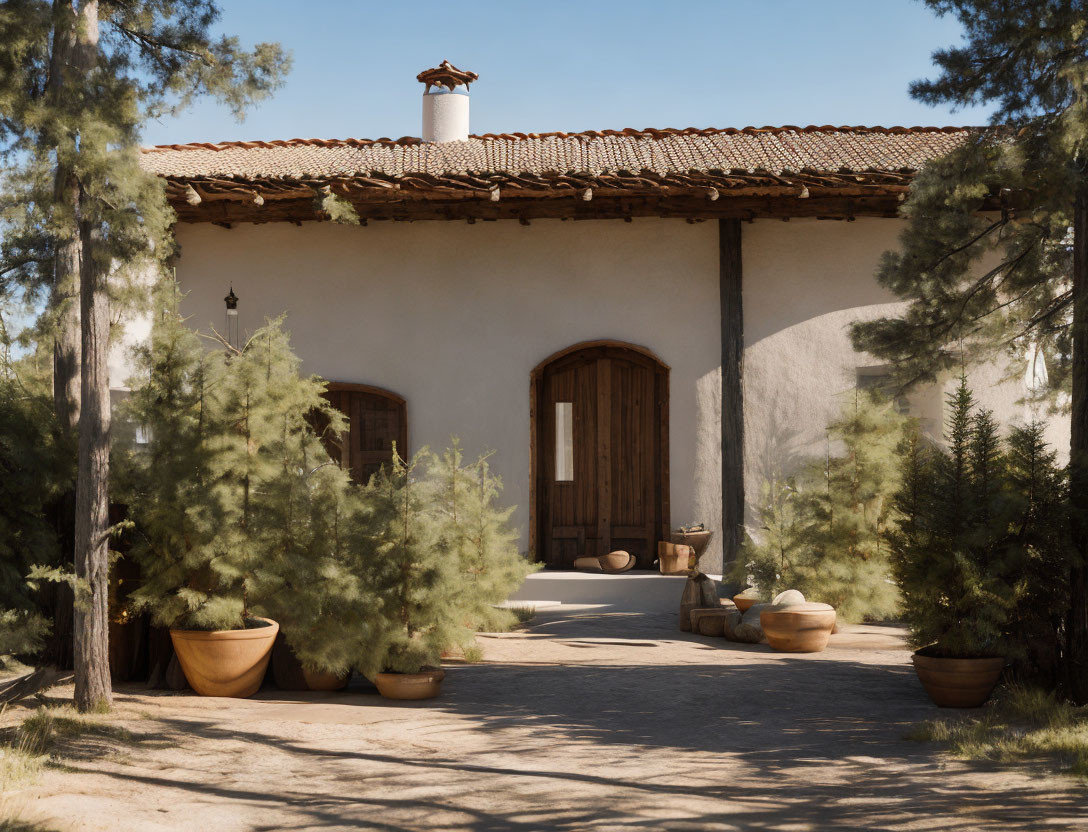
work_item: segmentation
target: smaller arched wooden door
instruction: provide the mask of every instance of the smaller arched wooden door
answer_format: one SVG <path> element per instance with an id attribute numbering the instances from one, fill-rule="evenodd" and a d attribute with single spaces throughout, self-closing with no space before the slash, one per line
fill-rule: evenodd
<path id="1" fill-rule="evenodd" d="M 668 436 L 668 367 L 643 348 L 615 342 L 595 342 L 576 346 L 555 355 L 537 367 L 532 376 L 533 460 L 533 547 L 538 559 L 555 568 L 571 568 L 576 557 L 603 554 L 619 548 L 631 552 L 641 569 L 652 568 L 658 540 L 666 539 L 669 521 Z"/>
<path id="2" fill-rule="evenodd" d="M 356 482 L 364 484 L 384 465 L 391 463 L 394 442 L 399 456 L 406 458 L 409 454 L 407 431 L 406 402 L 404 398 L 387 390 L 366 385 L 336 382 L 330 382 L 324 395 L 331 404 L 348 418 L 350 428 L 344 437 L 323 436 L 329 455 L 340 460 L 342 466 L 349 471 Z M 324 426 L 319 424 L 314 426 L 322 434 Z"/>

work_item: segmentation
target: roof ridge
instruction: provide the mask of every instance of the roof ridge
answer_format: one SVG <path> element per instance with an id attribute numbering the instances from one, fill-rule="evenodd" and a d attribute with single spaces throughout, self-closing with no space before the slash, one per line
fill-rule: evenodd
<path id="1" fill-rule="evenodd" d="M 792 133 L 854 133 L 892 135 L 926 133 L 958 133 L 980 128 L 968 126 L 915 126 L 907 127 L 810 125 L 803 127 L 792 125 L 733 128 L 630 128 L 566 132 L 558 131 L 539 133 L 499 133 L 471 134 L 468 139 L 487 141 L 513 141 L 554 138 L 591 139 L 609 137 L 626 137 L 649 136 L 653 141 L 676 136 L 753 135 Z M 266 140 L 205 142 L 159 145 L 141 148 L 142 153 L 201 150 L 217 151 L 231 149 L 267 149 L 304 146 L 325 147 L 411 146 L 423 143 L 419 137 L 405 136 L 398 139 L 384 137 L 376 139 L 339 139 L 297 138 L 282 140 Z"/>

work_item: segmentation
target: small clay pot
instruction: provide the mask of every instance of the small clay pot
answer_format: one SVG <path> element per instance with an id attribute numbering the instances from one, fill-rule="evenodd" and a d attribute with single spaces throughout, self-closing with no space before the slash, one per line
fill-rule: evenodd
<path id="1" fill-rule="evenodd" d="M 281 632 L 277 637 L 271 655 L 272 676 L 279 689 L 297 691 L 308 690 L 327 691 L 344 689 L 350 680 L 350 673 L 340 676 L 324 672 L 306 670 L 294 653 Z"/>
<path id="2" fill-rule="evenodd" d="M 747 611 L 753 605 L 758 602 L 758 598 L 744 597 L 742 594 L 734 595 L 732 599 L 738 610 L 743 613 Z"/>
<path id="3" fill-rule="evenodd" d="M 200 695 L 242 698 L 252 696 L 260 687 L 266 672 L 279 625 L 270 619 L 253 619 L 266 625 L 240 630 L 206 631 L 170 629 L 171 639 L 181 667 L 191 687 Z"/>
<path id="4" fill-rule="evenodd" d="M 380 673 L 376 675 L 374 682 L 380 694 L 386 698 L 400 700 L 416 700 L 434 698 L 440 694 L 442 682 L 445 677 L 445 672 L 439 668 L 415 673 Z"/>
<path id="5" fill-rule="evenodd" d="M 769 606 L 760 613 L 760 625 L 769 644 L 773 649 L 783 652 L 819 652 L 825 649 L 836 622 L 836 614 L 834 608 L 826 604 L 805 602 L 800 604 Z"/>
<path id="6" fill-rule="evenodd" d="M 962 659 L 928 656 L 915 652 L 913 656 L 913 663 L 917 674 L 932 701 L 939 707 L 970 708 L 979 707 L 987 701 L 1000 676 L 1005 664 L 1004 658 L 972 658 Z"/>
<path id="7" fill-rule="evenodd" d="M 302 674 L 309 690 L 318 691 L 334 691 L 341 690 L 346 687 L 350 679 L 350 674 L 345 674 L 341 676 L 332 673 L 321 671 L 311 671 L 303 667 Z"/>

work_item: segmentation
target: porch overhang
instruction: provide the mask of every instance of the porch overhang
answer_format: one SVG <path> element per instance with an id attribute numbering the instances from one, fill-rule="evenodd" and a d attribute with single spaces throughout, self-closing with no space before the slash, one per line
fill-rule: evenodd
<path id="1" fill-rule="evenodd" d="M 846 219 L 861 216 L 895 216 L 915 173 L 929 160 L 958 147 L 972 132 L 965 128 L 782 128 L 610 131 L 576 134 L 511 134 L 472 136 L 468 141 L 429 145 L 411 137 L 397 140 L 302 140 L 161 146 L 144 151 L 143 167 L 165 179 L 167 195 L 181 222 L 247 223 L 320 221 L 328 219 L 320 199 L 331 192 L 351 203 L 361 220 L 631 219 L 642 216 L 704 220 L 808 217 Z"/>

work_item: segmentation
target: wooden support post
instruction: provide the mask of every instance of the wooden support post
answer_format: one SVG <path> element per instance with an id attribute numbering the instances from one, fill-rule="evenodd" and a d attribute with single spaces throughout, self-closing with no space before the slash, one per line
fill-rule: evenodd
<path id="1" fill-rule="evenodd" d="M 743 337 L 741 221 L 736 219 L 719 219 L 722 401 L 721 405 L 722 455 L 722 528 L 723 572 L 727 572 L 739 556 L 745 507 L 744 484 Z"/>

